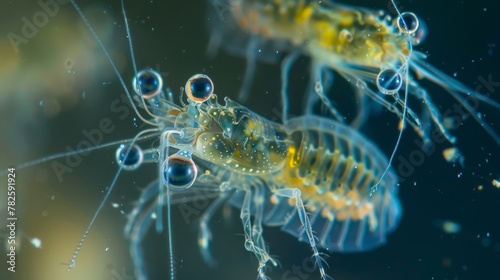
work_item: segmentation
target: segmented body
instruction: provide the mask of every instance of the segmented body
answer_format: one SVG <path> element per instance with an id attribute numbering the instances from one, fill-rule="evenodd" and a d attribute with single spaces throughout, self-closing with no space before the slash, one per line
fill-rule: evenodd
<path id="1" fill-rule="evenodd" d="M 401 207 L 397 198 L 397 178 L 391 169 L 382 177 L 389 163 L 378 148 L 354 129 L 343 124 L 325 118 L 310 116 L 292 119 L 285 124 L 278 124 L 267 120 L 227 97 L 224 105 L 219 104 L 216 96 L 213 92 L 213 84 L 207 76 L 199 74 L 189 79 L 186 89 L 188 103 L 178 106 L 160 94 L 139 105 L 158 116 L 153 121 L 162 132 L 160 146 L 156 150 L 159 155 L 159 175 L 161 180 L 146 188 L 130 217 L 125 231 L 132 241 L 132 255 L 137 256 L 136 269 L 141 278 L 146 278 L 143 268 L 140 242 L 144 236 L 134 232 L 142 232 L 151 222 L 150 216 L 156 208 L 151 208 L 139 216 L 147 201 L 159 194 L 158 205 L 163 205 L 163 185 L 178 190 L 167 196 L 171 203 L 181 202 L 190 197 L 192 190 L 208 188 L 207 181 L 213 184 L 212 191 L 221 193 L 201 219 L 199 245 L 206 262 L 213 262 L 209 251 L 210 233 L 208 222 L 217 208 L 229 199 L 232 205 L 241 208 L 240 216 L 243 223 L 245 235 L 245 248 L 254 253 L 259 262 L 259 279 L 267 279 L 265 269 L 268 262 L 277 263 L 271 258 L 262 234 L 264 224 L 282 227 L 284 231 L 310 243 L 322 279 L 327 279 L 317 247 L 338 251 L 365 251 L 383 244 L 388 233 L 395 229 L 401 215 Z M 199 168 L 205 168 L 204 178 L 196 184 L 197 172 L 191 157 L 192 155 Z M 150 69 L 139 73 L 158 79 L 162 79 Z M 175 166 L 176 162 L 170 159 L 183 159 L 191 164 Z M 169 147 L 180 150 L 174 155 L 170 155 Z M 378 182 L 378 191 L 371 193 L 372 187 Z M 201 94 L 196 94 L 196 88 L 203 89 Z M 117 160 L 124 162 L 124 156 Z"/>
<path id="2" fill-rule="evenodd" d="M 324 5 L 317 1 L 302 1 L 290 0 L 274 1 L 250 0 L 246 1 L 238 0 L 228 0 L 230 13 L 238 27 L 260 37 L 264 40 L 276 41 L 275 45 L 281 44 L 281 51 L 291 51 L 295 48 L 302 48 L 303 52 L 331 67 L 335 68 L 344 63 L 357 64 L 361 66 L 381 68 L 391 66 L 409 56 L 410 52 L 407 37 L 398 30 L 391 18 L 381 11 L 377 12 L 359 7 L 351 7 L 338 4 Z"/>
<path id="3" fill-rule="evenodd" d="M 397 227 L 401 214 L 401 208 L 397 195 L 397 179 L 392 170 L 384 176 L 381 184 L 382 188 L 370 195 L 371 189 L 379 179 L 387 166 L 387 160 L 380 150 L 362 135 L 346 126 L 326 119 L 309 116 L 291 120 L 286 126 L 293 143 L 290 147 L 286 165 L 281 174 L 275 176 L 274 180 L 277 184 L 300 189 L 303 197 L 313 215 L 312 227 L 318 238 L 322 247 L 336 251 L 365 251 L 379 246 L 384 243 L 386 235 Z M 286 232 L 298 235 L 302 240 L 305 236 L 298 233 L 297 228 L 293 228 L 291 220 L 285 227 Z"/>
<path id="4" fill-rule="evenodd" d="M 226 106 L 218 105 L 216 96 L 212 95 L 211 99 L 200 105 L 191 104 L 182 110 L 192 116 L 197 128 L 195 137 L 183 135 L 193 140 L 192 149 L 193 155 L 215 165 L 211 170 L 222 180 L 228 180 L 229 189 L 241 189 L 247 191 L 252 191 L 251 183 L 256 181 L 254 177 L 261 178 L 260 182 L 264 182 L 268 189 L 260 193 L 258 200 L 263 198 L 265 216 L 264 223 L 272 225 L 282 225 L 286 231 L 303 239 L 305 234 L 295 213 L 295 202 L 291 199 L 281 199 L 271 192 L 276 189 L 295 188 L 301 191 L 303 200 L 314 217 L 312 225 L 313 231 L 317 233 L 322 247 L 332 250 L 343 251 L 363 251 L 379 246 L 385 241 L 385 236 L 395 228 L 401 215 L 401 209 L 397 196 L 397 179 L 392 170 L 383 178 L 378 191 L 370 195 L 371 189 L 377 182 L 388 165 L 387 159 L 377 147 L 355 130 L 345 125 L 325 118 L 310 116 L 292 119 L 287 124 L 282 125 L 268 121 L 226 97 Z M 237 198 L 233 198 L 233 205 L 242 205 Z"/>

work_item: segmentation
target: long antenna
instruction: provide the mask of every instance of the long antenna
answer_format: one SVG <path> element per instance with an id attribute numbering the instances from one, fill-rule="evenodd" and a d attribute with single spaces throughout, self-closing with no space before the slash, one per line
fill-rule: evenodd
<path id="1" fill-rule="evenodd" d="M 175 280 L 174 268 L 173 243 L 172 239 L 171 220 L 170 190 L 169 182 L 167 181 L 166 191 L 167 201 L 167 225 L 169 249 L 170 275 L 171 280 Z M 121 6 L 125 24 L 126 31 L 134 73 L 134 77 L 138 77 L 138 74 L 131 35 L 124 3 L 124 0 L 121 0 Z M 162 221 L 162 211 L 164 200 L 164 193 L 162 180 L 158 180 L 159 195 L 157 201 L 157 213 L 156 228 L 157 232 L 161 232 L 163 230 Z M 168 155 L 169 143 L 169 138 L 172 133 L 177 133 L 177 131 L 171 132 L 168 131 L 163 133 L 160 148 L 162 152 L 166 141 L 166 155 Z M 159 175 L 161 179 L 162 173 L 161 171 L 163 162 L 166 158 L 164 153 L 163 158 L 160 154 L 160 159 L 158 163 L 159 169 Z M 149 115 L 154 116 L 148 109 L 145 103 L 143 95 L 139 94 L 144 106 L 144 108 Z"/>
<path id="2" fill-rule="evenodd" d="M 124 90 L 125 91 L 129 101 L 137 116 L 144 122 L 153 126 L 159 125 L 146 119 L 140 114 L 126 85 L 117 67 L 113 61 L 109 53 L 93 28 L 84 14 L 74 0 L 70 0 L 70 1 L 91 33 L 98 44 L 100 46 L 108 61 L 112 67 Z"/>
<path id="3" fill-rule="evenodd" d="M 394 158 L 400 143 L 404 130 L 406 126 L 407 104 L 408 98 L 409 76 L 409 68 L 410 58 L 412 54 L 413 47 L 409 33 L 408 35 L 407 33 L 409 53 L 407 58 L 401 68 L 406 70 L 405 75 L 404 106 L 403 111 L 402 124 L 396 143 L 386 168 L 379 179 L 375 185 L 371 187 L 370 195 L 377 191 L 379 185 L 387 173 L 390 169 Z M 407 25 L 401 13 L 394 0 L 391 1 L 397 13 L 399 18 L 402 22 L 406 30 L 409 30 Z"/>
<path id="4" fill-rule="evenodd" d="M 109 188 L 101 202 L 96 211 L 79 242 L 68 265 L 68 271 L 69 271 L 76 266 L 76 259 L 79 252 L 86 238 L 98 215 L 104 206 L 108 198 L 115 186 L 118 178 L 124 166 L 120 164 L 118 169 L 115 175 Z M 138 138 L 143 134 L 151 132 L 157 132 L 157 129 L 150 129 L 139 132 L 134 138 L 132 142 L 130 147 L 135 143 Z M 129 148 L 125 154 L 123 158 L 127 158 L 129 152 L 131 148 L 130 148 Z"/>

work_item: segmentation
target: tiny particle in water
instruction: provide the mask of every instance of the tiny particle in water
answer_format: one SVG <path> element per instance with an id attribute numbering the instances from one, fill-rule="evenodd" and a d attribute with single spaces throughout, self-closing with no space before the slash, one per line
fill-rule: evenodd
<path id="1" fill-rule="evenodd" d="M 463 167 L 464 163 L 464 158 L 460 151 L 456 148 L 448 148 L 444 150 L 443 151 L 443 156 L 445 160 L 451 163 L 455 163 L 458 161 Z"/>
<path id="2" fill-rule="evenodd" d="M 36 238 L 32 238 L 30 241 L 30 242 L 35 248 L 40 249 L 42 248 L 42 241 L 38 238 L 34 237 Z"/>
<path id="3" fill-rule="evenodd" d="M 435 226 L 442 229 L 445 233 L 450 234 L 455 234 L 459 233 L 461 229 L 461 225 L 459 223 L 449 220 L 435 220 L 434 223 Z"/>
<path id="4" fill-rule="evenodd" d="M 493 186 L 497 187 L 495 188 L 500 188 L 500 181 L 499 180 L 493 179 L 492 182 Z"/>

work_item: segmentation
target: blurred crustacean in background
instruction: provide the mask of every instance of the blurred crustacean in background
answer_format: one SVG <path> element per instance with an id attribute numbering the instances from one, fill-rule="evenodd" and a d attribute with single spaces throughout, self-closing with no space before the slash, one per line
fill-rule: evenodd
<path id="1" fill-rule="evenodd" d="M 317 101 L 321 101 L 335 119 L 345 123 L 347 114 L 352 116 L 352 112 L 342 112 L 343 104 L 335 104 L 336 97 L 327 95 L 338 75 L 352 84 L 351 90 L 345 90 L 338 94 L 356 95 L 357 112 L 348 121 L 354 128 L 366 123 L 374 103 L 382 105 L 401 119 L 405 118 L 427 145 L 431 140 L 431 128 L 435 127 L 454 146 L 456 139 L 449 130 L 457 127 L 461 120 L 447 117 L 433 102 L 433 97 L 442 94 L 437 90 L 430 92 L 420 84 L 423 79 L 435 84 L 457 101 L 462 110 L 475 119 L 481 128 L 485 130 L 496 143 L 500 146 L 500 137 L 491 122 L 494 118 L 486 118 L 476 111 L 478 102 L 486 104 L 498 111 L 500 107 L 499 103 L 459 82 L 428 63 L 426 54 L 412 48 L 424 40 L 427 31 L 424 22 L 413 13 L 404 11 L 392 14 L 384 11 L 342 4 L 337 1 L 283 0 L 210 0 L 209 12 L 211 39 L 207 50 L 213 56 L 220 47 L 232 54 L 245 56 L 247 65 L 239 98 L 244 101 L 250 97 L 257 60 L 281 62 L 281 93 L 283 105 L 283 119 L 286 120 L 291 95 L 296 95 L 297 88 L 288 87 L 290 72 L 293 65 L 302 55 L 310 58 L 310 77 L 304 100 L 304 113 L 311 114 Z M 459 155 L 450 159 L 463 161 Z M 324 89 L 319 92 L 318 85 Z"/>

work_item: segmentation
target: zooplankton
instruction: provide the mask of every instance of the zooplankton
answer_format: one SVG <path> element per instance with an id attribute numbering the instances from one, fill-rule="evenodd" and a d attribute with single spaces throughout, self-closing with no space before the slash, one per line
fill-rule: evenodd
<path id="1" fill-rule="evenodd" d="M 216 209 L 226 201 L 240 209 L 245 233 L 245 248 L 254 253 L 259 263 L 257 275 L 264 280 L 266 264 L 275 264 L 262 235 L 262 225 L 283 226 L 283 230 L 310 244 L 314 251 L 313 261 L 318 265 L 322 278 L 326 278 L 318 247 L 339 251 L 361 251 L 379 246 L 385 242 L 386 235 L 395 229 L 402 214 L 397 195 L 397 178 L 392 169 L 387 169 L 387 159 L 369 140 L 352 128 L 340 123 L 320 117 L 308 116 L 289 120 L 285 125 L 270 122 L 230 99 L 226 99 L 222 106 L 214 93 L 214 85 L 208 76 L 198 74 L 189 79 L 185 87 L 187 98 L 182 98 L 181 105 L 174 104 L 172 97 L 164 92 L 163 80 L 154 70 L 135 71 L 134 96 L 128 95 L 135 109 L 148 115 L 142 119 L 154 128 L 144 130 L 131 141 L 121 143 L 116 152 L 116 159 L 120 164 L 120 169 L 133 170 L 147 162 L 157 163 L 158 179 L 145 188 L 130 216 L 124 232 L 131 242 L 130 249 L 138 279 L 146 279 L 145 261 L 149 258 L 142 253 L 141 242 L 156 216 L 156 230 L 163 229 L 162 208 L 165 204 L 170 214 L 170 204 L 198 198 L 197 193 L 213 193 L 218 197 L 201 218 L 199 245 L 204 257 L 209 263 L 212 259 L 209 250 L 211 235 L 208 224 Z M 143 139 L 160 138 L 156 146 L 146 149 L 139 146 Z M 372 185 L 380 181 L 379 190 L 369 197 Z M 70 262 L 72 268 L 82 244 L 83 238 Z M 68 152 L 65 157 L 86 151 L 77 148 L 76 152 Z M 172 252 L 171 257 L 171 279 L 173 277 Z M 90 225 L 83 236 L 89 235 Z"/>
<path id="2" fill-rule="evenodd" d="M 174 271 L 170 219 L 170 204 L 185 201 L 192 193 L 207 189 L 218 196 L 201 218 L 199 244 L 203 255 L 207 262 L 213 261 L 209 249 L 211 237 L 209 222 L 217 208 L 226 202 L 241 209 L 240 215 L 243 225 L 245 249 L 253 253 L 258 261 L 258 277 L 267 280 L 266 269 L 268 264 L 277 265 L 263 238 L 263 225 L 281 226 L 284 231 L 310 244 L 321 279 L 327 278 L 319 248 L 351 252 L 369 250 L 385 243 L 386 235 L 395 229 L 401 217 L 401 208 L 397 195 L 397 179 L 386 158 L 378 148 L 356 130 L 345 125 L 322 117 L 308 116 L 291 119 L 285 124 L 272 123 L 226 97 L 222 106 L 214 92 L 214 85 L 208 76 L 201 74 L 194 75 L 186 82 L 185 93 L 188 99 L 182 98 L 180 106 L 175 104 L 171 95 L 165 94 L 162 80 L 158 73 L 149 69 L 135 71 L 134 96 L 130 94 L 112 60 L 78 6 L 72 2 L 111 62 L 138 117 L 153 128 L 143 130 L 131 140 L 120 145 L 116 153 L 116 158 L 121 170 L 133 170 L 145 162 L 157 163 L 158 179 L 145 188 L 130 216 L 124 232 L 131 242 L 130 250 L 138 279 L 147 279 L 141 243 L 156 214 L 156 230 L 161 231 L 163 227 L 162 208 L 167 207 L 167 226 L 170 248 L 170 278 L 174 279 Z M 94 216 L 77 247 L 69 263 L 69 270 L 75 266 L 78 254 L 95 220 Z M 142 149 L 136 144 L 151 138 L 159 138 L 157 145 L 148 149 Z M 61 154 L 65 157 L 103 147 L 103 145 Z M 95 216 L 100 212 L 116 181 L 113 181 Z M 110 131 L 111 125 L 107 121 L 103 131 Z M 370 194 L 374 184 L 378 184 L 378 191 Z M 210 171 L 198 174 L 198 170 Z M 43 160 L 53 160 L 53 156 Z"/>
<path id="3" fill-rule="evenodd" d="M 266 280 L 265 270 L 268 262 L 276 266 L 277 262 L 272 258 L 262 236 L 264 224 L 278 226 L 310 244 L 321 278 L 327 279 L 318 247 L 339 251 L 362 251 L 379 246 L 385 242 L 385 236 L 394 229 L 400 218 L 401 210 L 397 195 L 396 176 L 388 166 L 387 158 L 369 141 L 350 127 L 324 118 L 309 116 L 290 120 L 284 125 L 270 122 L 226 97 L 224 105 L 220 105 L 214 91 L 214 85 L 208 76 L 201 74 L 194 75 L 186 83 L 187 105 L 181 98 L 181 106 L 175 104 L 171 95 L 164 95 L 163 81 L 158 73 L 149 69 L 136 71 L 133 86 L 136 96 L 131 96 L 112 60 L 109 59 L 130 99 L 134 99 L 150 118 L 143 117 L 134 105 L 134 110 L 140 119 L 153 127 L 138 134 L 130 144 L 120 145 L 116 153 L 116 159 L 124 170 L 134 170 L 144 162 L 157 162 L 159 178 L 144 189 L 129 217 L 125 232 L 131 241 L 131 254 L 135 265 L 136 277 L 146 279 L 141 243 L 156 214 L 156 230 L 163 230 L 162 209 L 166 204 L 170 255 L 171 278 L 174 279 L 170 208 L 170 204 L 185 200 L 193 189 L 210 189 L 221 194 L 207 210 L 200 222 L 200 248 L 207 262 L 212 261 L 209 249 L 211 234 L 208 224 L 217 208 L 227 201 L 241 209 L 240 215 L 245 233 L 245 248 L 254 254 L 259 262 L 258 277 Z M 135 144 L 140 138 L 159 137 L 159 145 L 144 151 Z M 90 230 L 91 222 L 69 263 L 72 268 L 82 245 Z M 78 6 L 73 4 L 93 34 L 93 30 Z M 210 171 L 198 176 L 199 167 Z M 369 195 L 376 183 L 379 187 L 378 191 Z M 95 37 L 109 58 L 106 50 L 96 35 Z M 113 190 L 114 182 L 106 196 Z M 308 214 L 304 202 L 308 205 Z M 104 199 L 96 214 L 102 207 Z"/>
<path id="4" fill-rule="evenodd" d="M 257 60 L 277 61 L 282 53 L 287 54 L 281 65 L 283 114 L 283 121 L 287 116 L 289 95 L 296 90 L 289 87 L 290 69 L 302 54 L 311 58 L 309 87 L 306 92 L 304 111 L 312 114 L 315 103 L 320 99 L 338 121 L 345 122 L 346 118 L 324 93 L 331 87 L 335 73 L 352 84 L 358 110 L 350 125 L 358 128 L 367 122 L 371 107 L 369 101 L 379 104 L 410 124 L 427 145 L 431 141 L 430 128 L 431 122 L 450 144 L 455 144 L 456 138 L 450 134 L 450 127 L 455 128 L 467 117 L 473 117 L 499 146 L 500 139 L 496 130 L 476 111 L 480 102 L 487 104 L 496 110 L 500 109 L 499 103 L 457 81 L 426 62 L 427 55 L 412 48 L 423 42 L 427 31 L 424 24 L 413 12 L 400 13 L 393 0 L 394 7 L 398 13 L 394 18 L 386 12 L 346 5 L 334 1 L 284 0 L 280 1 L 264 0 L 209 0 L 212 5 L 224 6 L 224 13 L 213 14 L 214 9 L 209 9 L 211 36 L 210 51 L 215 52 L 220 46 L 230 53 L 245 56 L 248 63 L 240 96 L 244 100 L 248 98 Z M 452 96 L 458 103 L 460 114 L 448 120 L 449 110 L 442 114 L 432 99 L 433 95 L 419 83 L 420 78 L 434 83 Z M 318 81 L 326 91 L 315 91 Z M 416 107 L 408 101 L 410 97 L 417 100 Z"/>

